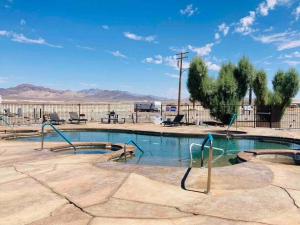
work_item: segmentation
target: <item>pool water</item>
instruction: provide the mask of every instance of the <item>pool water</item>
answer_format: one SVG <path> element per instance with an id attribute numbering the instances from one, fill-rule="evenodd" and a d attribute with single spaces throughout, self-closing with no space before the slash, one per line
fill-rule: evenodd
<path id="1" fill-rule="evenodd" d="M 172 166 L 186 167 L 190 165 L 190 161 L 189 150 L 190 144 L 195 143 L 201 144 L 204 138 L 203 136 L 195 137 L 183 137 L 161 136 L 128 133 L 101 131 L 65 131 L 63 134 L 73 142 L 100 142 L 125 143 L 132 139 L 135 142 L 144 150 L 144 154 L 137 150 L 134 158 L 127 159 L 126 163 L 155 165 Z M 228 139 L 214 136 L 214 147 L 223 149 L 225 151 L 214 150 L 214 161 L 213 166 L 224 166 L 234 164 L 236 163 L 236 156 L 238 152 L 248 150 L 271 149 L 300 149 L 299 145 L 292 143 L 287 143 L 266 141 L 255 139 Z M 200 166 L 200 151 L 199 147 L 195 147 L 193 151 L 193 157 L 194 159 L 193 166 Z M 50 133 L 45 136 L 45 141 L 52 142 L 64 141 L 55 133 Z M 25 141 L 41 141 L 41 137 L 26 137 L 18 140 Z M 208 156 L 208 151 L 205 151 L 204 155 L 206 160 Z"/>

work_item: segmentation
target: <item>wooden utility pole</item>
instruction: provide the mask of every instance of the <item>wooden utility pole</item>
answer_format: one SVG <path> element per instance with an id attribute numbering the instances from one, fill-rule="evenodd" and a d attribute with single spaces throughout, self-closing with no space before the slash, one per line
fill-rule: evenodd
<path id="1" fill-rule="evenodd" d="M 182 65 L 183 67 L 183 59 L 187 58 L 187 56 L 188 52 L 181 52 L 177 54 L 176 54 L 178 62 L 179 70 L 179 81 L 178 98 L 178 102 L 177 113 L 179 116 L 180 112 L 181 96 L 181 83 L 183 70 Z"/>

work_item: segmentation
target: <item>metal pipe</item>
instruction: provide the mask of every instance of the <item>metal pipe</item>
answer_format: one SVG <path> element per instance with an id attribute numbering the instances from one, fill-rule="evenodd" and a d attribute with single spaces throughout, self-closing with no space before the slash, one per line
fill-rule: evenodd
<path id="1" fill-rule="evenodd" d="M 59 131 L 54 125 L 48 122 L 45 122 L 42 126 L 42 139 L 41 148 L 43 151 L 44 143 L 44 127 L 48 125 L 57 133 L 74 149 L 74 152 L 78 151 L 77 150 L 75 146 Z"/>
<path id="2" fill-rule="evenodd" d="M 213 152 L 213 144 L 211 141 L 211 146 L 209 150 L 208 166 L 208 171 L 207 184 L 207 188 L 206 193 L 208 194 L 210 192 L 211 184 L 211 172 L 212 168 Z"/>

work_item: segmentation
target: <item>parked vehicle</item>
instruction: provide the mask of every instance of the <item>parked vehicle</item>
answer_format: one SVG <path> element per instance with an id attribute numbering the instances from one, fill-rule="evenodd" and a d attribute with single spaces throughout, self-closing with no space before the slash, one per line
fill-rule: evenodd
<path id="1" fill-rule="evenodd" d="M 153 102 L 147 102 L 135 103 L 135 112 L 159 112 L 161 108 L 161 102 L 155 101 Z"/>

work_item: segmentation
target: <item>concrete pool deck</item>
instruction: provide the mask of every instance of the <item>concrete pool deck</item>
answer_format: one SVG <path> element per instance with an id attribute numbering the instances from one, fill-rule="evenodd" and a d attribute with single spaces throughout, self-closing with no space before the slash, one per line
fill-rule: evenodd
<path id="1" fill-rule="evenodd" d="M 256 159 L 248 162 L 221 168 L 213 168 L 212 185 L 211 195 L 204 194 L 206 175 L 206 170 L 197 168 L 192 169 L 185 184 L 186 190 L 181 189 L 180 181 L 188 168 L 161 167 L 133 165 L 118 163 L 110 161 L 103 155 L 61 155 L 47 150 L 39 151 L 40 143 L 32 143 L 0 140 L 0 225 L 25 225 L 80 225 L 133 224 L 200 225 L 217 224 L 221 225 L 268 224 L 285 225 L 300 224 L 300 166 L 278 164 Z M 214 131 L 218 132 L 225 129 L 210 127 L 206 128 L 193 126 L 172 128 L 146 124 L 104 125 L 92 123 L 85 125 L 68 125 L 60 126 L 66 129 L 82 128 L 142 130 L 172 133 L 197 134 L 203 134 Z M 251 129 L 238 129 L 245 131 L 250 135 L 261 135 L 300 139 L 300 131 L 286 131 L 263 128 Z M 57 143 L 46 143 L 47 148 Z M 30 130 L 35 127 L 25 127 Z"/>

